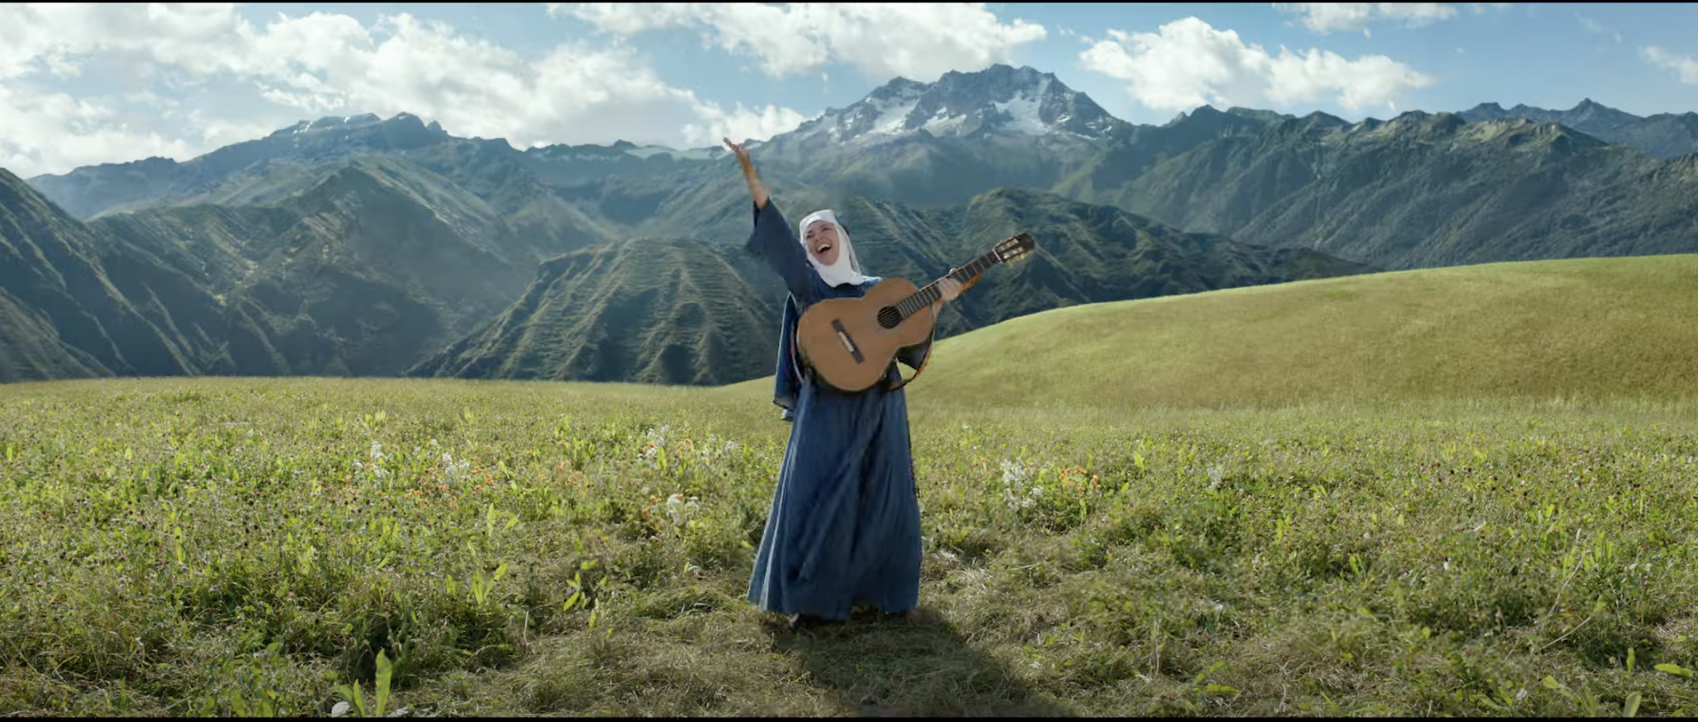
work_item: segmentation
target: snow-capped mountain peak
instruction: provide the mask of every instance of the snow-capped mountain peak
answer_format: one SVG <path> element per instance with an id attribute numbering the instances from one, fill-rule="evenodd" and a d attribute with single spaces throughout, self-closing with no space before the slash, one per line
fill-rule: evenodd
<path id="1" fill-rule="evenodd" d="M 1059 134 L 1096 139 L 1105 136 L 1120 123 L 1087 96 L 1069 89 L 1052 75 L 1027 67 L 1016 69 L 1006 65 L 995 65 L 973 73 L 948 72 L 929 85 L 904 78 L 893 80 L 846 108 L 829 110 L 790 133 L 774 139 L 775 145 L 811 144 L 822 141 L 834 143 L 870 143 L 924 132 L 933 136 L 972 136 L 982 134 L 1037 136 Z"/>

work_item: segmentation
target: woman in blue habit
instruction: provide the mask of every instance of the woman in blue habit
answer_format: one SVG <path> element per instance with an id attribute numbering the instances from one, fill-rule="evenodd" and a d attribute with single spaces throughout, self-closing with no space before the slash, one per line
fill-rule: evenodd
<path id="1" fill-rule="evenodd" d="M 749 243 L 784 280 L 789 290 L 781 332 L 774 401 L 793 424 L 774 497 L 754 566 L 747 597 L 762 609 L 786 615 L 792 627 L 845 620 L 855 605 L 868 605 L 892 616 L 917 608 L 921 565 L 921 529 L 904 392 L 878 385 L 858 393 L 843 393 L 816 381 L 800 363 L 793 339 L 798 318 L 809 305 L 825 299 L 859 297 L 881 279 L 862 275 L 848 236 L 829 209 L 810 214 L 793 231 L 753 169 L 746 147 L 724 140 L 740 161 L 754 204 L 754 226 Z M 919 370 L 930 351 L 930 340 L 899 355 L 903 364 Z M 938 284 L 943 297 L 930 308 L 934 315 L 962 289 L 958 282 L 945 278 Z M 887 378 L 894 382 L 902 378 L 893 363 Z"/>

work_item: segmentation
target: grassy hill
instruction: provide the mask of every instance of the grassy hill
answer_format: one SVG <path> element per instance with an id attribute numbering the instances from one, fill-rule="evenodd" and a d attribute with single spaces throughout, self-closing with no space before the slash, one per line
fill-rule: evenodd
<path id="1" fill-rule="evenodd" d="M 1698 255 L 1510 263 L 1373 274 L 1060 309 L 1021 317 L 943 341 L 925 377 L 909 390 L 916 403 L 982 401 L 987 404 L 1021 406 L 1198 406 L 1433 398 L 1517 397 L 1698 396 L 1698 295 L 1691 292 L 1698 275 Z M 728 387 L 729 394 L 769 394 L 769 377 Z"/>

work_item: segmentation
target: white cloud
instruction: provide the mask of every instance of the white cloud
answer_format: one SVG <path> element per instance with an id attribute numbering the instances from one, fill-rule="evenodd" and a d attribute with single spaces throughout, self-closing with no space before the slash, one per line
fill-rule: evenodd
<path id="1" fill-rule="evenodd" d="M 1409 28 L 1419 28 L 1454 17 L 1458 11 L 1453 5 L 1441 3 L 1274 3 L 1273 7 L 1281 12 L 1302 15 L 1304 25 L 1316 33 L 1348 32 L 1361 31 L 1367 33 L 1367 26 L 1375 20 L 1396 21 Z M 1476 14 L 1485 9 L 1476 4 Z"/>
<path id="2" fill-rule="evenodd" d="M 1589 32 L 1611 38 L 1615 43 L 1619 43 L 1623 42 L 1623 37 L 1620 32 L 1599 23 L 1587 17 L 1581 16 L 1577 12 L 1576 17 L 1584 28 Z"/>
<path id="3" fill-rule="evenodd" d="M 703 109 L 701 122 L 685 125 L 684 136 L 687 143 L 694 147 L 720 143 L 722 138 L 729 138 L 738 142 L 749 140 L 764 140 L 796 128 L 809 118 L 794 110 L 769 105 L 762 109 L 751 110 L 738 103 L 733 111 L 725 111 L 716 107 Z"/>
<path id="4" fill-rule="evenodd" d="M 718 143 L 718 134 L 739 134 L 758 140 L 795 127 L 802 115 L 781 106 L 728 109 L 664 82 L 626 46 L 595 47 L 567 42 L 536 56 L 522 54 L 447 26 L 403 14 L 384 17 L 369 25 L 343 14 L 316 12 L 299 18 L 276 14 L 262 24 L 249 23 L 229 5 L 13 5 L 0 6 L 0 165 L 24 177 L 99 162 L 120 162 L 157 154 L 182 159 L 307 118 L 370 112 L 387 117 L 403 111 L 439 121 L 451 134 L 506 138 L 518 148 L 546 142 Z M 98 92 L 75 96 L 59 80 L 78 75 L 105 83 Z M 203 106 L 184 115 L 177 105 Z"/>
<path id="5" fill-rule="evenodd" d="M 652 3 L 582 3 L 551 6 L 551 14 L 571 14 L 592 24 L 604 33 L 627 37 L 666 28 L 687 28 L 702 31 L 706 41 L 722 49 L 755 57 L 764 73 L 772 77 L 817 76 L 831 63 L 844 63 L 881 82 L 897 75 L 927 82 L 949 71 L 971 72 L 996 63 L 1011 63 L 1016 49 L 1047 37 L 1046 27 L 1019 19 L 1004 23 L 982 3 L 929 4 L 827 3 L 789 3 L 782 7 L 763 3 Z"/>
<path id="6" fill-rule="evenodd" d="M 1245 44 L 1234 30 L 1217 30 L 1198 18 L 1190 17 L 1162 25 L 1156 33 L 1129 33 L 1110 29 L 1108 39 L 1098 41 L 1080 55 L 1083 68 L 1123 81 L 1134 100 L 1155 110 L 1190 110 L 1205 104 L 1222 106 L 1287 107 L 1330 100 L 1350 112 L 1380 106 L 1396 110 L 1396 99 L 1407 92 L 1433 84 L 1433 79 L 1383 55 L 1365 55 L 1352 60 L 1315 47 L 1297 54 L 1281 46 L 1276 56 L 1258 45 Z"/>
<path id="7" fill-rule="evenodd" d="M 28 177 L 44 170 L 67 170 L 75 166 L 107 162 L 117 158 L 136 159 L 153 156 L 182 156 L 191 153 L 193 146 L 185 140 L 134 127 L 111 105 L 100 100 L 77 99 L 65 93 L 45 91 L 0 81 L 0 126 L 0 167 L 22 177 Z"/>
<path id="8" fill-rule="evenodd" d="M 1682 83 L 1698 85 L 1698 61 L 1691 57 L 1676 54 L 1655 46 L 1641 48 L 1641 56 L 1648 62 L 1659 68 L 1673 73 Z"/>

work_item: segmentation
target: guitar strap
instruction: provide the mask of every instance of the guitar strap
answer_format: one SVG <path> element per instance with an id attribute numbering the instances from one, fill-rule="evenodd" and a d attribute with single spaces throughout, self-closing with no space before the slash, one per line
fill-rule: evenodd
<path id="1" fill-rule="evenodd" d="M 918 378 L 929 365 L 929 361 L 932 354 L 929 348 L 927 352 L 923 358 L 920 366 L 913 375 L 906 379 L 895 382 L 889 387 L 889 391 L 893 392 L 902 388 L 914 380 Z"/>

